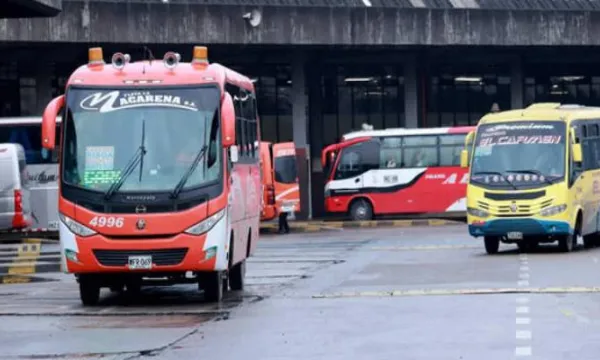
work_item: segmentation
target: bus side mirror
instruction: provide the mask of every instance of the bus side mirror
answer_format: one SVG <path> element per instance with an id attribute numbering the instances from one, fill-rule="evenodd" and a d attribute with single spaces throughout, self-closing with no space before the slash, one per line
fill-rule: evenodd
<path id="1" fill-rule="evenodd" d="M 42 119 L 41 139 L 42 143 L 41 145 L 44 149 L 51 150 L 55 150 L 56 132 L 56 124 L 57 116 L 65 104 L 65 99 L 64 95 L 60 95 L 52 100 L 47 106 L 44 111 Z"/>
<path id="2" fill-rule="evenodd" d="M 232 163 L 237 163 L 239 159 L 239 156 L 238 149 L 237 145 L 231 145 L 229 148 L 230 159 Z"/>
<path id="3" fill-rule="evenodd" d="M 574 162 L 578 163 L 582 162 L 582 149 L 581 144 L 572 144 L 572 158 Z"/>
<path id="4" fill-rule="evenodd" d="M 222 143 L 225 148 L 233 146 L 236 142 L 235 125 L 236 119 L 234 107 L 232 98 L 230 94 L 226 92 L 223 98 L 221 106 L 222 128 Z"/>
<path id="5" fill-rule="evenodd" d="M 469 155 L 468 151 L 463 149 L 461 152 L 460 157 L 460 164 L 462 168 L 468 168 L 469 164 L 468 165 L 469 159 L 468 157 Z"/>

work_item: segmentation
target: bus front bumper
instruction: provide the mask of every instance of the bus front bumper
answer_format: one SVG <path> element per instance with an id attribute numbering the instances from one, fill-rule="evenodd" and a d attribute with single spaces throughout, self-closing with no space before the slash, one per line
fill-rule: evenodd
<path id="1" fill-rule="evenodd" d="M 564 221 L 550 220 L 543 220 L 532 218 L 509 218 L 507 219 L 495 219 L 487 221 L 472 222 L 468 225 L 470 235 L 474 237 L 487 236 L 504 236 L 511 232 L 517 232 L 521 233 L 525 236 L 555 236 L 573 234 L 573 229 L 568 222 Z"/>

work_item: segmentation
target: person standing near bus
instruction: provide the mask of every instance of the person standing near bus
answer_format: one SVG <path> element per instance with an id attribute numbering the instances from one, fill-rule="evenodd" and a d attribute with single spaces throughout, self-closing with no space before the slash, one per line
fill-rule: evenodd
<path id="1" fill-rule="evenodd" d="M 279 213 L 279 234 L 286 234 L 290 232 L 290 230 L 287 218 L 288 217 L 288 213 L 283 211 Z"/>

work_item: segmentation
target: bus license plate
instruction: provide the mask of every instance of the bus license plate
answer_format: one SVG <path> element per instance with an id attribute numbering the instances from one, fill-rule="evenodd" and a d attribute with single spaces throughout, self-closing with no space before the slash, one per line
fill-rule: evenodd
<path id="1" fill-rule="evenodd" d="M 507 238 L 511 240 L 522 240 L 523 238 L 523 233 L 521 232 L 508 232 L 507 234 Z"/>
<path id="2" fill-rule="evenodd" d="M 130 269 L 134 270 L 139 269 L 151 269 L 152 267 L 152 256 L 129 256 L 128 261 L 129 270 Z"/>

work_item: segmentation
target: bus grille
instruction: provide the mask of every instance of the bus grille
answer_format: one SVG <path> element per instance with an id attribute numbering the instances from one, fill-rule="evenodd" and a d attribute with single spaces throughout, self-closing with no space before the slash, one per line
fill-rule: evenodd
<path id="1" fill-rule="evenodd" d="M 523 217 L 530 216 L 534 215 L 538 213 L 542 210 L 552 205 L 554 199 L 547 199 L 543 201 L 533 202 L 525 204 L 521 204 L 517 203 L 517 208 L 515 212 L 512 211 L 510 202 L 509 205 L 505 203 L 501 205 L 490 205 L 488 202 L 478 201 L 478 205 L 480 209 L 487 211 L 490 215 L 498 217 Z"/>
<path id="2" fill-rule="evenodd" d="M 94 255 L 100 264 L 104 266 L 123 266 L 127 265 L 129 256 L 142 255 L 151 255 L 153 263 L 158 266 L 171 266 L 180 264 L 189 250 L 186 248 L 173 248 L 171 249 L 143 250 L 93 250 Z"/>

